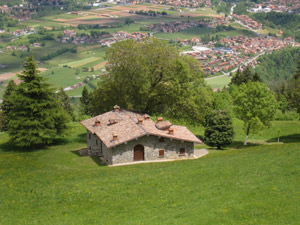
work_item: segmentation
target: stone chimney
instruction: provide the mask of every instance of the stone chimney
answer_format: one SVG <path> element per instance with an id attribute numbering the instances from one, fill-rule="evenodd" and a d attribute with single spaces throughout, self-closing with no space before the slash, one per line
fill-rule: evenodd
<path id="1" fill-rule="evenodd" d="M 113 136 L 113 141 L 116 141 L 118 138 L 118 134 L 114 133 Z"/>
<path id="2" fill-rule="evenodd" d="M 170 127 L 172 128 L 168 128 L 170 129 L 168 130 L 170 135 L 174 135 L 174 128 Z"/>
<path id="3" fill-rule="evenodd" d="M 115 112 L 119 112 L 120 111 L 120 107 L 117 105 L 116 104 L 113 108 Z"/>
<path id="4" fill-rule="evenodd" d="M 150 115 L 146 114 L 144 116 L 145 121 L 146 120 L 150 119 Z"/>
<path id="5" fill-rule="evenodd" d="M 138 118 L 138 124 L 143 124 L 143 119 L 142 118 Z"/>
<path id="6" fill-rule="evenodd" d="M 95 120 L 95 126 L 100 126 L 100 121 L 99 120 Z"/>
<path id="7" fill-rule="evenodd" d="M 163 118 L 162 117 L 158 117 L 157 119 L 157 123 L 164 121 L 163 120 Z"/>

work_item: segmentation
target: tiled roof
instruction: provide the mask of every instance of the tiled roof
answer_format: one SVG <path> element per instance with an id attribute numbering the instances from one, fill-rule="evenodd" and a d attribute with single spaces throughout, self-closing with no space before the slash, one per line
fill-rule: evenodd
<path id="1" fill-rule="evenodd" d="M 151 135 L 190 142 L 198 143 L 202 143 L 193 133 L 183 126 L 172 125 L 169 121 L 165 121 L 156 123 L 149 118 L 147 119 L 144 114 L 141 114 L 121 109 L 118 111 L 111 111 L 94 117 L 81 122 L 82 125 L 92 133 L 97 135 L 102 142 L 109 148 L 114 147 L 129 141 L 139 138 L 146 135 Z M 174 134 L 169 134 L 168 128 L 174 128 Z M 113 140 L 113 135 L 117 135 L 117 139 Z M 99 121 L 98 126 L 94 125 L 96 121 Z M 142 123 L 138 123 L 139 118 Z"/>

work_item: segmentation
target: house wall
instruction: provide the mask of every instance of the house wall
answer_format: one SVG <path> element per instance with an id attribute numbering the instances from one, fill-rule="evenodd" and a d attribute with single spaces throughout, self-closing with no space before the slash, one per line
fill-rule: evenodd
<path id="1" fill-rule="evenodd" d="M 176 159 L 182 159 L 191 157 L 194 153 L 194 143 L 187 142 L 183 142 L 178 140 L 172 140 L 164 137 L 164 142 L 159 142 L 159 137 L 155 136 L 145 136 L 135 140 L 131 141 L 126 144 L 123 144 L 109 150 L 112 154 L 112 164 L 117 164 L 121 163 L 134 162 L 134 147 L 139 144 L 144 145 L 144 160 L 147 161 L 153 160 Z M 179 153 L 180 148 L 185 148 L 185 155 L 181 156 Z M 159 150 L 165 150 L 163 158 L 159 156 Z"/>
<path id="2" fill-rule="evenodd" d="M 98 155 L 103 157 L 107 164 L 112 164 L 112 154 L 111 150 L 107 148 L 97 136 L 88 131 L 87 132 L 87 145 L 91 155 Z"/>

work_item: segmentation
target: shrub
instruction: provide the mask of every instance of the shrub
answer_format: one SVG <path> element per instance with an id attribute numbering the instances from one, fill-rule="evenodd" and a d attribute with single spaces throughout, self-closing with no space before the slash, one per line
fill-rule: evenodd
<path id="1" fill-rule="evenodd" d="M 225 111 L 217 110 L 212 110 L 211 113 L 206 116 L 206 123 L 204 135 L 204 143 L 208 145 L 213 147 L 217 147 L 217 149 L 219 149 L 232 143 L 234 136 L 234 134 L 232 122 L 230 115 Z"/>

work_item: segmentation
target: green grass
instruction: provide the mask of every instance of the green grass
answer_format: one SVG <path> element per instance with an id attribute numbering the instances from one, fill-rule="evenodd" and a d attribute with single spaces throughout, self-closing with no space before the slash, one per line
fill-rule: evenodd
<path id="1" fill-rule="evenodd" d="M 22 70 L 22 65 L 23 59 L 19 57 L 11 55 L 12 51 L 11 51 L 7 53 L 1 53 L 0 56 L 0 64 L 8 65 L 6 66 L 8 67 L 1 69 L 0 70 L 0 74 L 8 72 L 17 72 Z"/>
<path id="2" fill-rule="evenodd" d="M 86 64 L 99 60 L 99 58 L 95 57 L 91 57 L 83 59 L 76 61 L 75 61 L 68 63 L 60 64 L 60 66 L 66 65 L 67 66 L 76 68 L 77 67 L 84 66 Z"/>
<path id="3" fill-rule="evenodd" d="M 214 78 L 212 79 L 206 80 L 206 82 L 211 88 L 222 89 L 228 85 L 230 83 L 231 79 L 229 76 L 223 76 L 221 77 Z"/>
<path id="4" fill-rule="evenodd" d="M 79 124 L 72 124 L 65 140 L 59 142 L 54 146 L 29 152 L 19 150 L 14 146 L 7 143 L 9 137 L 4 133 L 0 133 L 0 218 L 1 224 L 119 224 L 268 224 L 297 224 L 300 220 L 300 202 L 299 183 L 300 169 L 299 165 L 300 153 L 299 148 L 300 122 L 276 122 L 286 131 L 288 136 L 294 136 L 288 144 L 280 145 L 265 145 L 222 151 L 211 150 L 209 155 L 197 160 L 187 160 L 163 163 L 144 164 L 111 168 L 99 165 L 99 161 L 95 158 L 78 156 L 76 150 L 86 146 L 85 131 Z M 272 132 L 264 135 L 268 138 L 276 138 Z"/>

